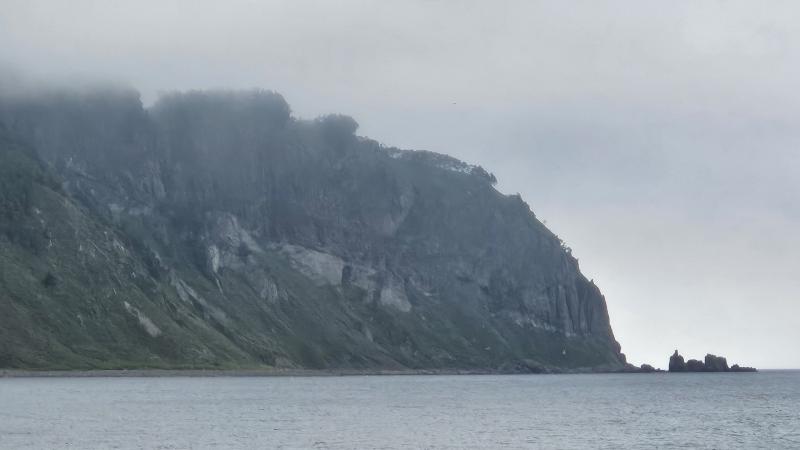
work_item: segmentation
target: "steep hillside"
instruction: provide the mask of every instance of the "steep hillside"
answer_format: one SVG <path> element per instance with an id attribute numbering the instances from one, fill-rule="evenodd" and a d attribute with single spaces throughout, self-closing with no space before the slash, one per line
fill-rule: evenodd
<path id="1" fill-rule="evenodd" d="M 506 196 L 493 189 L 494 177 L 484 170 L 437 153 L 392 149 L 356 135 L 357 124 L 350 117 L 333 115 L 313 121 L 296 120 L 281 96 L 265 91 L 176 93 L 165 96 L 150 109 L 143 109 L 135 91 L 106 90 L 85 92 L 56 92 L 35 97 L 6 99 L 0 103 L 2 130 L 0 251 L 0 367 L 257 367 L 406 369 L 467 368 L 504 370 L 617 369 L 625 364 L 610 327 L 605 302 L 597 287 L 580 274 L 577 262 L 554 234 L 545 228 L 518 196 Z"/>

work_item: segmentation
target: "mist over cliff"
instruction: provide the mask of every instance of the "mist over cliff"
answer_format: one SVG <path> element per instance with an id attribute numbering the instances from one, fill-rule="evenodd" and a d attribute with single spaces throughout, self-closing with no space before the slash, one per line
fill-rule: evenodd
<path id="1" fill-rule="evenodd" d="M 418 369 L 457 368 L 520 371 L 620 369 L 626 362 L 611 330 L 605 300 L 597 286 L 582 275 L 569 247 L 541 223 L 519 195 L 505 196 L 494 188 L 495 177 L 484 169 L 434 152 L 402 150 L 359 136 L 355 119 L 335 114 L 312 120 L 296 119 L 282 96 L 272 91 L 190 91 L 164 94 L 152 107 L 144 108 L 135 89 L 109 88 L 55 89 L 0 97 L 0 208 L 0 367 L 55 368 L 164 367 L 240 367 Z"/>

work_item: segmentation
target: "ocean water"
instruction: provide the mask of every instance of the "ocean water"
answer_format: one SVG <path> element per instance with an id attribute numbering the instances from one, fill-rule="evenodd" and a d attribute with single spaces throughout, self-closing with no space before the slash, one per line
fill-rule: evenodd
<path id="1" fill-rule="evenodd" d="M 748 374 L 646 374 L 473 376 L 417 376 L 141 378 L 0 378 L 0 448 L 19 449 L 121 449 L 403 448 L 800 448 L 800 372 L 777 371 Z"/>

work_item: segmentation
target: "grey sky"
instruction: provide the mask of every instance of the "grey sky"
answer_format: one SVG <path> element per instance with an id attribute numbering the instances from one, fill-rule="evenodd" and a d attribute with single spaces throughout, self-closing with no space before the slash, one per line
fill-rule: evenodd
<path id="1" fill-rule="evenodd" d="M 217 87 L 264 87 L 282 92 L 298 117 L 310 117 L 329 112 L 349 113 L 361 124 L 360 133 L 395 146 L 439 151 L 482 165 L 499 177 L 501 191 L 521 194 L 541 218 L 572 247 L 587 277 L 594 278 L 606 296 L 615 332 L 631 362 L 663 366 L 675 347 L 691 358 L 713 351 L 737 362 L 764 367 L 800 367 L 800 293 L 800 88 L 800 5 L 795 2 L 483 1 L 182 1 L 0 0 L 0 63 L 46 80 L 112 79 L 124 81 L 140 89 L 147 104 L 162 90 Z"/>

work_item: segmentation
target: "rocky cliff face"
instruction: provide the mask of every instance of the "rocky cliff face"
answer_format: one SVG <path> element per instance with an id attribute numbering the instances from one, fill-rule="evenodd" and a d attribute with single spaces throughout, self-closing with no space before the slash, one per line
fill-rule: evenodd
<path id="1" fill-rule="evenodd" d="M 2 155 L 34 167 L 25 182 L 29 193 L 6 219 L 6 232 L 0 236 L 2 271 L 0 298 L 4 319 L 0 365 L 16 367 L 199 366 L 270 366 L 320 368 L 476 368 L 505 370 L 616 369 L 625 364 L 610 327 L 605 301 L 598 288 L 584 277 L 564 244 L 539 222 L 519 196 L 504 196 L 493 188 L 494 177 L 482 169 L 436 153 L 393 149 L 355 135 L 357 124 L 346 116 L 330 116 L 313 121 L 294 120 L 281 96 L 268 92 L 194 92 L 168 95 L 148 110 L 143 109 L 135 92 L 59 93 L 1 102 L 0 120 L 5 126 Z M 30 233 L 35 244 L 18 237 Z"/>

